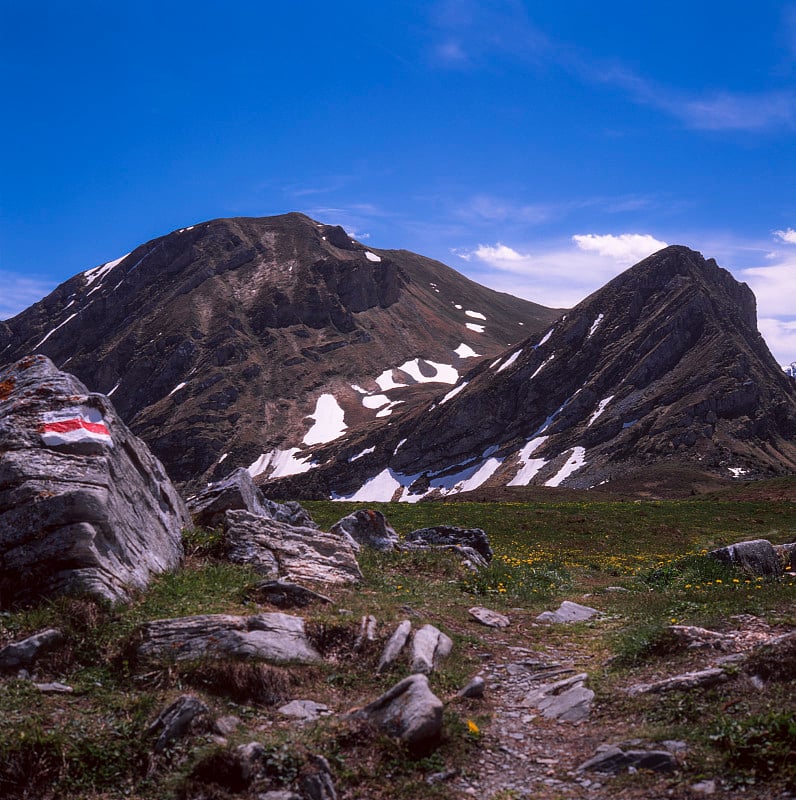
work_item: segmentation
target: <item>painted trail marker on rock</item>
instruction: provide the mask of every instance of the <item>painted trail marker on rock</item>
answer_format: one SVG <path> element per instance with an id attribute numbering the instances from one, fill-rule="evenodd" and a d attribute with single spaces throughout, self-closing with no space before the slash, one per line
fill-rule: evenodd
<path id="1" fill-rule="evenodd" d="M 113 447 L 113 440 L 100 410 L 83 405 L 60 409 L 42 414 L 39 429 L 42 441 L 47 447 L 55 447 L 86 444 Z"/>

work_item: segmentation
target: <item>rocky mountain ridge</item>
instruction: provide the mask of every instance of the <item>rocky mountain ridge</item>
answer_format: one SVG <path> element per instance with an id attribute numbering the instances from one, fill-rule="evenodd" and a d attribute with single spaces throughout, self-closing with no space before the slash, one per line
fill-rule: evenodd
<path id="1" fill-rule="evenodd" d="M 398 499 L 411 501 L 489 486 L 522 486 L 533 484 L 589 488 L 653 464 L 691 464 L 723 476 L 767 477 L 796 471 L 796 384 L 779 369 L 756 328 L 755 300 L 752 292 L 714 262 L 685 247 L 673 246 L 654 254 L 607 284 L 554 323 L 544 336 L 530 338 L 491 362 L 478 365 L 449 390 L 415 414 L 402 417 L 385 433 L 361 436 L 316 449 L 310 460 L 318 465 L 307 474 L 271 483 L 267 491 L 284 496 L 342 497 L 368 501 Z"/>
<path id="2" fill-rule="evenodd" d="M 363 426 L 384 427 L 397 412 L 425 403 L 441 388 L 453 385 L 470 366 L 550 324 L 560 312 L 481 287 L 443 264 L 406 251 L 369 249 L 339 229 L 294 213 L 277 217 L 219 219 L 184 228 L 144 244 L 122 257 L 75 276 L 19 315 L 0 324 L 0 366 L 33 353 L 45 354 L 96 391 L 106 393 L 134 432 L 144 438 L 175 480 L 185 482 L 219 478 L 236 467 L 248 466 L 263 478 L 307 470 L 300 448 L 322 443 Z"/>

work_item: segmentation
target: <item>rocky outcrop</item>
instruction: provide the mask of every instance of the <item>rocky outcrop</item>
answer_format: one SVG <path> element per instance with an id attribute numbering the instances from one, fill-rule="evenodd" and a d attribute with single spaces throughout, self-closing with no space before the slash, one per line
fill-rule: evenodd
<path id="1" fill-rule="evenodd" d="M 389 551 L 394 550 L 398 542 L 398 535 L 387 521 L 383 513 L 370 509 L 361 509 L 341 519 L 331 527 L 331 532 L 343 537 L 352 543 L 357 550 L 363 546 L 380 551 Z"/>
<path id="2" fill-rule="evenodd" d="M 0 673 L 11 672 L 30 667 L 36 660 L 40 656 L 63 641 L 64 637 L 61 631 L 54 629 L 47 629 L 19 641 L 8 644 L 0 649 Z"/>
<path id="3" fill-rule="evenodd" d="M 250 474 L 246 469 L 241 468 L 232 472 L 222 480 L 208 484 L 207 487 L 188 499 L 187 506 L 196 526 L 211 528 L 223 525 L 226 510 L 244 510 L 256 515 L 268 517 L 282 523 L 302 527 L 317 528 L 308 512 L 296 502 L 292 501 L 285 504 L 276 503 L 266 498 L 254 482 Z"/>
<path id="4" fill-rule="evenodd" d="M 139 659 L 151 661 L 188 661 L 209 658 L 249 658 L 275 663 L 317 663 L 322 658 L 307 638 L 303 619 L 276 612 L 242 617 L 229 615 L 204 615 L 153 621 L 144 624 L 139 631 L 136 652 Z"/>
<path id="5" fill-rule="evenodd" d="M 492 560 L 493 552 L 486 532 L 479 528 L 472 528 L 468 529 L 447 525 L 439 525 L 416 530 L 406 535 L 404 542 L 410 546 L 445 546 L 466 547 L 475 550 L 487 564 Z"/>
<path id="6" fill-rule="evenodd" d="M 760 539 L 740 542 L 711 551 L 708 556 L 729 566 L 737 568 L 748 574 L 756 577 L 777 578 L 782 577 L 784 570 L 783 561 L 772 544 L 768 540 Z"/>
<path id="7" fill-rule="evenodd" d="M 83 593 L 115 603 L 129 598 L 131 591 L 145 589 L 152 575 L 174 569 L 182 559 L 181 532 L 190 517 L 161 464 L 121 420 L 106 396 L 92 393 L 73 376 L 60 371 L 44 356 L 35 356 L 23 359 L 0 374 L 0 604 L 29 601 L 44 594 Z"/>
<path id="8" fill-rule="evenodd" d="M 311 528 L 298 527 L 244 511 L 228 511 L 225 516 L 224 527 L 224 537 L 227 558 L 234 562 L 253 566 L 257 571 L 274 578 L 280 577 L 293 581 L 309 581 L 330 584 L 340 584 L 360 581 L 362 577 L 352 548 L 346 540 L 334 534 Z"/>

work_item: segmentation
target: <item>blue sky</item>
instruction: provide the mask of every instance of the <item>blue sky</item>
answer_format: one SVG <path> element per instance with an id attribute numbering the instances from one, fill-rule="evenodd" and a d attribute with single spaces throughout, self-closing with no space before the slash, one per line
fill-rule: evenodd
<path id="1" fill-rule="evenodd" d="M 553 306 L 571 306 L 623 269 L 666 243 L 686 244 L 716 259 L 756 291 L 761 331 L 782 364 L 796 358 L 796 2 L 669 2 L 664 6 L 630 2 L 411 1 L 266 3 L 260 2 L 0 2 L 0 153 L 0 318 L 16 313 L 71 275 L 121 255 L 147 239 L 208 218 L 302 211 L 322 221 L 341 224 L 373 247 L 410 249 L 439 259 L 481 282 Z"/>

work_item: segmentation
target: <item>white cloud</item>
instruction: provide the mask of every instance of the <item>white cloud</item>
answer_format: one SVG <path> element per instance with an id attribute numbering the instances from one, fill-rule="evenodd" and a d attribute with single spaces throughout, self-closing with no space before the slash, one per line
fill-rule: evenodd
<path id="1" fill-rule="evenodd" d="M 796 230 L 789 228 L 785 230 L 777 230 L 773 231 L 773 234 L 782 241 L 789 244 L 796 244 Z"/>
<path id="2" fill-rule="evenodd" d="M 14 316 L 42 298 L 54 288 L 54 283 L 40 278 L 24 276 L 17 273 L 0 270 L 0 285 L 2 289 L 0 296 L 0 320 L 7 319 Z"/>
<path id="3" fill-rule="evenodd" d="M 467 270 L 473 278 L 493 288 L 553 307 L 571 307 L 602 286 L 626 268 L 667 245 L 649 235 L 640 234 L 604 235 L 585 234 L 572 237 L 572 244 L 553 246 L 531 253 L 498 242 L 493 245 L 480 244 L 474 249 L 459 249 L 452 252 L 473 266 Z"/>
<path id="4" fill-rule="evenodd" d="M 740 270 L 741 277 L 749 284 L 757 299 L 758 309 L 761 316 L 766 317 L 789 317 L 796 313 L 796 256 L 791 256 L 769 266 L 753 267 Z"/>
<path id="5" fill-rule="evenodd" d="M 785 320 L 761 317 L 758 321 L 758 328 L 775 358 L 783 367 L 796 361 L 796 319 Z"/>
<path id="6" fill-rule="evenodd" d="M 661 241 L 648 234 L 631 234 L 609 235 L 585 234 L 583 235 L 575 235 L 571 238 L 581 250 L 595 252 L 602 256 L 614 258 L 626 264 L 631 265 L 667 246 L 666 242 Z"/>

